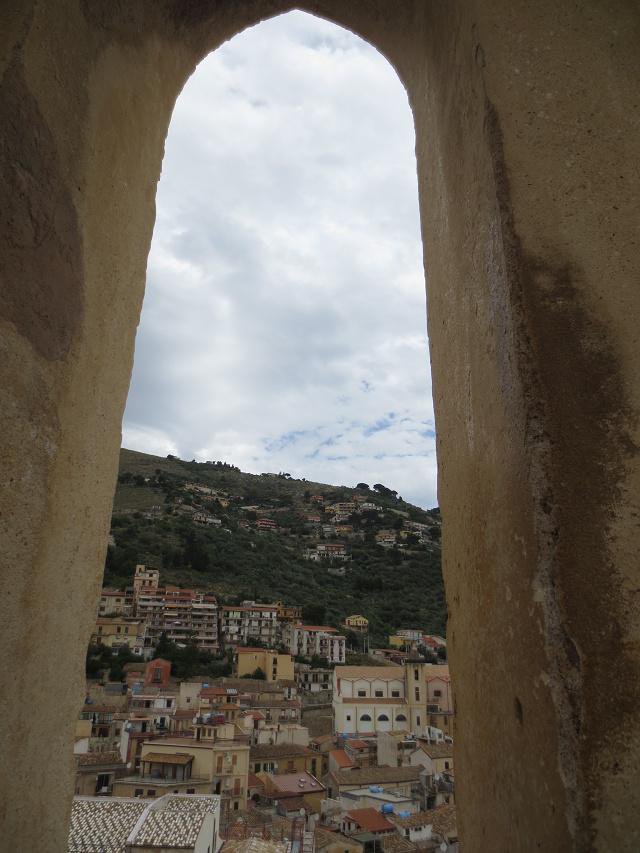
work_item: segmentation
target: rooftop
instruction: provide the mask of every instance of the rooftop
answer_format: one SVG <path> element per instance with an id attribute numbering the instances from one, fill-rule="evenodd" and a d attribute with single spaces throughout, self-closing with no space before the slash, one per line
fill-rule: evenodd
<path id="1" fill-rule="evenodd" d="M 141 757 L 141 761 L 167 764 L 186 765 L 193 761 L 193 755 L 185 754 L 172 754 L 148 752 Z"/>
<path id="2" fill-rule="evenodd" d="M 225 842 L 222 848 L 222 853 L 285 853 L 288 849 L 288 844 L 271 840 L 266 840 L 259 838 L 253 837 L 242 840 L 230 840 Z"/>
<path id="3" fill-rule="evenodd" d="M 299 796 L 311 792 L 317 792 L 324 791 L 325 787 L 314 776 L 302 770 L 301 772 L 269 775 L 269 784 L 278 791 L 281 796 L 288 796 L 292 795 Z"/>
<path id="4" fill-rule="evenodd" d="M 441 835 L 455 834 L 457 830 L 456 805 L 443 805 L 426 813 L 431 815 L 431 820 L 434 830 Z"/>
<path id="5" fill-rule="evenodd" d="M 375 833 L 393 831 L 394 825 L 388 820 L 375 808 L 369 807 L 370 808 L 353 809 L 345 813 L 345 819 L 355 822 L 363 831 Z"/>
<path id="6" fill-rule="evenodd" d="M 381 846 L 384 853 L 412 853 L 418 849 L 418 847 L 407 839 L 402 837 L 396 833 L 393 833 L 381 839 Z"/>
<path id="7" fill-rule="evenodd" d="M 440 743 L 432 743 L 423 739 L 419 739 L 418 742 L 419 746 L 418 747 L 432 759 L 447 758 L 453 757 L 453 744 L 448 742 Z"/>
<path id="8" fill-rule="evenodd" d="M 398 768 L 388 767 L 370 767 L 339 771 L 335 771 L 330 774 L 339 785 L 350 785 L 359 787 L 371 784 L 384 784 L 419 781 L 420 767 L 402 767 Z"/>
<path id="9" fill-rule="evenodd" d="M 347 768 L 355 766 L 353 762 L 348 756 L 344 749 L 339 749 L 330 751 L 329 755 L 335 762 L 339 768 Z"/>
<path id="10" fill-rule="evenodd" d="M 78 766 L 82 767 L 86 766 L 111 765 L 116 764 L 124 766 L 121 755 L 118 751 L 110 751 L 108 752 L 90 752 L 78 755 Z"/>
<path id="11" fill-rule="evenodd" d="M 68 840 L 68 853 L 83 853 L 100 850 L 112 853 L 124 853 L 130 846 L 193 849 L 207 813 L 216 814 L 219 808 L 219 798 L 215 796 L 179 795 L 167 795 L 157 800 L 149 801 L 127 798 L 75 797 L 73 803 Z"/>
<path id="12" fill-rule="evenodd" d="M 389 819 L 394 822 L 397 826 L 404 828 L 413 828 L 425 826 L 433 823 L 433 817 L 435 810 L 430 810 L 428 811 L 420 811 L 405 817 L 401 817 L 397 814 L 392 814 Z"/>
<path id="13" fill-rule="evenodd" d="M 404 668 L 399 666 L 391 665 L 384 665 L 380 666 L 336 666 L 334 671 L 337 678 L 361 678 L 364 680 L 374 679 L 391 680 L 404 680 Z"/>
<path id="14" fill-rule="evenodd" d="M 250 747 L 250 760 L 258 760 L 299 756 L 315 756 L 318 754 L 304 746 L 297 744 L 258 744 Z"/>

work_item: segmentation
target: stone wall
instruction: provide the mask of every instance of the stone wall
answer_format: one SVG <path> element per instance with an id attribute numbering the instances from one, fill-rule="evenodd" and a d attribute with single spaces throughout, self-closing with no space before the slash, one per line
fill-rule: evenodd
<path id="1" fill-rule="evenodd" d="M 325 16 L 365 37 L 389 59 L 405 84 L 414 113 L 438 443 L 445 574 L 450 614 L 449 649 L 457 700 L 456 768 L 459 823 L 466 851 L 637 850 L 640 846 L 638 605 L 638 311 L 638 4 L 627 0 L 577 4 L 496 0 L 305 0 L 294 5 Z M 40 0 L 6 0 L 0 13 L 1 92 L 0 209 L 2 284 L 0 291 L 0 428 L 3 476 L 0 621 L 5 658 L 0 687 L 3 767 L 1 799 L 4 850 L 64 851 L 73 777 L 73 726 L 83 695 L 83 662 L 98 599 L 118 457 L 121 422 L 130 376 L 164 142 L 175 98 L 202 56 L 250 24 L 293 7 L 291 0 Z"/>

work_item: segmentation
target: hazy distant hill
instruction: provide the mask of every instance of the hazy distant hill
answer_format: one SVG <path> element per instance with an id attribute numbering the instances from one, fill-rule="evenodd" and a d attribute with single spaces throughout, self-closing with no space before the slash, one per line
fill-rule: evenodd
<path id="1" fill-rule="evenodd" d="M 304 606 L 306 619 L 337 625 L 350 613 L 361 613 L 369 617 L 374 641 L 401 627 L 421 627 L 441 634 L 444 630 L 446 613 L 440 563 L 440 517 L 438 509 L 426 511 L 398 499 L 385 484 L 375 489 L 357 489 L 293 479 L 285 475 L 251 475 L 224 463 L 198 463 L 154 456 L 122 449 L 111 531 L 115 541 L 108 551 L 104 585 L 117 586 L 130 584 L 135 563 L 147 563 L 160 569 L 162 582 L 209 588 L 224 602 L 235 603 L 244 598 L 267 601 L 280 600 Z M 318 494 L 324 498 L 324 504 L 345 503 L 358 496 L 379 507 L 352 514 L 340 524 L 354 527 L 353 533 L 323 537 L 320 525 L 307 519 L 318 514 L 326 525 L 332 515 L 311 499 Z M 312 562 L 302 557 L 307 548 L 328 543 L 343 543 L 351 559 L 345 563 Z M 408 537 L 389 549 L 376 543 L 375 534 L 388 529 Z M 221 526 L 197 524 L 192 517 L 195 510 L 220 520 Z M 278 532 L 257 532 L 258 519 L 269 518 L 277 523 Z M 401 533 L 406 520 L 427 526 L 420 530 Z M 335 575 L 344 564 L 345 576 Z M 215 494 L 202 493 L 199 488 L 211 489 Z"/>

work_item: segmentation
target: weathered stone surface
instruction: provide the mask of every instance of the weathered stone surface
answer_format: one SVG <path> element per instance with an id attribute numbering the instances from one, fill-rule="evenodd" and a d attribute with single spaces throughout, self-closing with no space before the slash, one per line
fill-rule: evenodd
<path id="1" fill-rule="evenodd" d="M 640 849 L 639 724 L 638 416 L 640 391 L 638 353 L 638 5 L 620 0 L 589 4 L 351 0 L 217 0 L 61 0 L 54 2 L 5 2 L 0 29 L 3 131 L 0 146 L 2 470 L 2 593 L 0 614 L 7 664 L 2 676 L 2 849 L 63 851 L 72 779 L 71 733 L 82 694 L 83 660 L 100 584 L 120 437 L 164 142 L 175 98 L 202 56 L 247 26 L 297 6 L 353 29 L 377 47 L 396 68 L 408 92 L 414 114 L 428 297 L 452 659 L 460 721 L 455 745 L 461 832 L 467 852 Z"/>

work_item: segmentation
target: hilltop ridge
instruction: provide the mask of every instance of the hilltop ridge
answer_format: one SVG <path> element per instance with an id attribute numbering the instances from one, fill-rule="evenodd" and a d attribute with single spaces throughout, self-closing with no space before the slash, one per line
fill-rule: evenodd
<path id="1" fill-rule="evenodd" d="M 226 604 L 248 598 L 258 601 L 280 600 L 302 606 L 304 619 L 338 625 L 350 613 L 361 613 L 370 619 L 372 640 L 380 642 L 399 627 L 420 627 L 436 633 L 444 633 L 446 613 L 440 563 L 440 510 L 424 510 L 402 500 L 389 485 L 360 483 L 357 487 L 338 486 L 292 478 L 284 472 L 257 475 L 245 473 L 229 463 L 184 461 L 171 456 L 164 458 L 122 448 L 105 573 L 105 586 L 129 585 L 136 563 L 145 563 L 160 569 L 163 583 L 207 588 Z"/>

